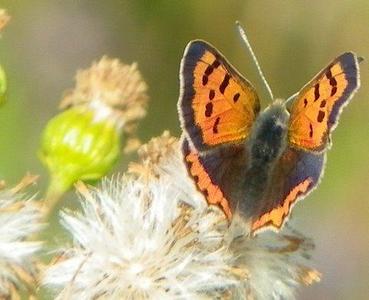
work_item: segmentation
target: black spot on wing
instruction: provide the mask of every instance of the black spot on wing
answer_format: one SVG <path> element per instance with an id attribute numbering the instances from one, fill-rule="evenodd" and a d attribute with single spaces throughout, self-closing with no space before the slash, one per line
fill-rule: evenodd
<path id="1" fill-rule="evenodd" d="M 329 79 L 333 78 L 332 77 L 332 75 L 331 70 L 332 66 L 331 64 L 328 68 L 328 70 L 326 72 L 326 77 Z"/>
<path id="2" fill-rule="evenodd" d="M 324 120 L 325 114 L 325 112 L 320 110 L 317 117 L 317 121 L 320 123 Z"/>
<path id="3" fill-rule="evenodd" d="M 215 95 L 215 91 L 214 90 L 210 90 L 209 93 L 209 99 L 212 100 L 214 99 Z"/>
<path id="4" fill-rule="evenodd" d="M 218 117 L 215 121 L 214 125 L 213 126 L 213 133 L 216 134 L 218 133 L 218 126 L 220 121 L 220 117 Z"/>
<path id="5" fill-rule="evenodd" d="M 209 101 L 206 105 L 205 114 L 206 117 L 211 117 L 211 116 L 213 112 L 213 104 L 210 102 Z"/>
<path id="6" fill-rule="evenodd" d="M 334 96 L 336 94 L 337 90 L 337 81 L 332 75 L 330 67 L 331 68 L 330 66 L 327 72 L 326 71 L 326 76 L 329 80 L 329 84 L 331 85 L 331 92 L 330 96 Z"/>
<path id="7" fill-rule="evenodd" d="M 319 83 L 316 83 L 314 87 L 314 97 L 315 97 L 314 101 L 318 100 L 320 96 L 319 87 L 320 87 Z"/>
<path id="8" fill-rule="evenodd" d="M 229 84 L 229 81 L 231 77 L 230 76 L 228 73 L 226 73 L 220 86 L 219 85 L 219 90 L 223 95 L 225 91 L 225 90 Z"/>
<path id="9" fill-rule="evenodd" d="M 207 75 L 203 75 L 202 80 L 202 85 L 205 86 L 208 82 L 208 76 Z"/>
<path id="10" fill-rule="evenodd" d="M 220 65 L 220 63 L 217 59 L 213 61 L 215 62 L 212 63 L 213 68 L 218 68 Z"/>
<path id="11" fill-rule="evenodd" d="M 240 93 L 236 93 L 233 97 L 233 100 L 235 104 L 239 99 L 240 95 Z"/>
<path id="12" fill-rule="evenodd" d="M 213 70 L 214 70 L 212 65 L 208 65 L 208 66 L 205 71 L 206 72 L 204 72 L 206 76 L 210 76 L 212 74 Z"/>
<path id="13" fill-rule="evenodd" d="M 333 77 L 331 77 L 330 80 L 330 85 L 333 86 L 337 86 L 337 82 L 335 78 Z"/>
<path id="14" fill-rule="evenodd" d="M 311 123 L 309 126 L 309 137 L 312 138 L 313 136 L 313 127 Z"/>

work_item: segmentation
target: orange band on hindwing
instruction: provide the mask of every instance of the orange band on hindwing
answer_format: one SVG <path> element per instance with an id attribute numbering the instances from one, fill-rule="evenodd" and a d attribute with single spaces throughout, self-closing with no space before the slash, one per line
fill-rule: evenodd
<path id="1" fill-rule="evenodd" d="M 204 168 L 199 159 L 199 156 L 195 152 L 191 151 L 185 156 L 185 160 L 187 164 L 189 171 L 193 178 L 198 189 L 202 192 L 206 199 L 209 204 L 216 205 L 220 207 L 228 219 L 229 221 L 232 217 L 232 213 L 228 203 L 228 200 L 224 197 L 223 193 L 219 187 L 213 183 L 209 175 Z"/>
<path id="2" fill-rule="evenodd" d="M 305 194 L 309 189 L 310 185 L 314 182 L 309 178 L 299 184 L 294 188 L 290 192 L 285 199 L 282 204 L 277 207 L 273 209 L 269 212 L 262 215 L 262 216 L 252 223 L 252 232 L 255 232 L 265 227 L 271 226 L 277 229 L 280 229 L 284 222 L 284 219 L 288 216 L 293 205 L 301 194 Z"/>

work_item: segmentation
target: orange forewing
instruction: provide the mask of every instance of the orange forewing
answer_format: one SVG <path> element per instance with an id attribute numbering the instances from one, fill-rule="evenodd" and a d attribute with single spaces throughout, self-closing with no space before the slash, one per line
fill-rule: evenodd
<path id="1" fill-rule="evenodd" d="M 322 71 L 308 84 L 303 88 L 294 101 L 290 110 L 291 114 L 288 137 L 290 144 L 300 149 L 320 152 L 326 148 L 329 141 L 329 137 L 330 131 L 334 129 L 340 113 L 341 107 L 345 105 L 359 86 L 358 69 L 358 58 L 352 53 L 345 53 L 330 64 L 327 68 Z"/>
<path id="2" fill-rule="evenodd" d="M 213 145 L 242 140 L 246 138 L 254 121 L 255 117 L 252 105 L 255 104 L 256 96 L 251 90 L 246 87 L 242 87 L 240 80 L 226 69 L 225 65 L 221 65 L 208 76 L 207 88 L 203 87 L 202 79 L 207 68 L 215 59 L 214 55 L 210 52 L 206 52 L 196 66 L 194 70 L 195 81 L 194 86 L 196 94 L 193 100 L 192 105 L 195 115 L 195 123 L 202 129 L 204 142 L 209 145 Z M 223 82 L 228 82 L 227 86 L 222 94 L 221 89 Z M 210 91 L 214 91 L 215 95 L 211 101 L 209 98 Z M 206 113 L 210 111 L 209 107 L 212 107 L 211 113 Z"/>
<path id="3" fill-rule="evenodd" d="M 183 93 L 179 108 L 182 115 L 182 125 L 187 130 L 188 136 L 198 150 L 225 143 L 242 141 L 248 136 L 257 114 L 259 111 L 259 101 L 255 91 L 251 84 L 247 81 L 232 67 L 229 64 L 221 54 L 210 45 L 202 41 L 193 41 L 188 45 L 182 62 L 181 79 L 181 88 L 186 91 L 192 90 L 192 93 Z M 188 106 L 192 107 L 188 111 Z"/>
<path id="4" fill-rule="evenodd" d="M 191 174 L 195 182 L 198 189 L 202 192 L 206 199 L 209 204 L 216 205 L 220 207 L 230 221 L 232 217 L 232 213 L 228 201 L 219 187 L 213 183 L 209 175 L 204 168 L 199 159 L 199 155 L 195 151 L 191 150 L 185 154 L 185 160 Z"/>

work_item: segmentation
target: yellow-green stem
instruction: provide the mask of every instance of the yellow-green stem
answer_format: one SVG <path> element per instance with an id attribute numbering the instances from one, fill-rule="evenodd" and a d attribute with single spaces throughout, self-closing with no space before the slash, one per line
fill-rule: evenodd
<path id="1" fill-rule="evenodd" d="M 62 197 L 70 188 L 72 184 L 70 182 L 66 182 L 62 177 L 51 175 L 50 182 L 47 190 L 46 195 L 43 206 L 45 211 L 44 215 L 46 221 L 50 216 L 62 198 Z"/>

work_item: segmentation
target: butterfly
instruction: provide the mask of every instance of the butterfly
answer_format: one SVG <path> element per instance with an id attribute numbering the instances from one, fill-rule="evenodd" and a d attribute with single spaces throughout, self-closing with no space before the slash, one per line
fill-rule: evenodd
<path id="1" fill-rule="evenodd" d="M 295 204 L 318 185 L 323 172 L 327 151 L 331 143 L 330 135 L 336 126 L 343 107 L 347 104 L 360 86 L 359 63 L 362 59 L 352 52 L 343 53 L 335 59 L 288 101 L 275 100 L 261 112 L 259 99 L 255 89 L 225 58 L 218 50 L 203 40 L 194 40 L 187 45 L 180 65 L 180 92 L 178 107 L 181 126 L 183 131 L 182 148 L 185 163 L 189 174 L 209 204 L 219 206 L 230 221 L 236 212 L 249 222 L 251 232 L 255 234 L 264 229 L 281 229 Z"/>

